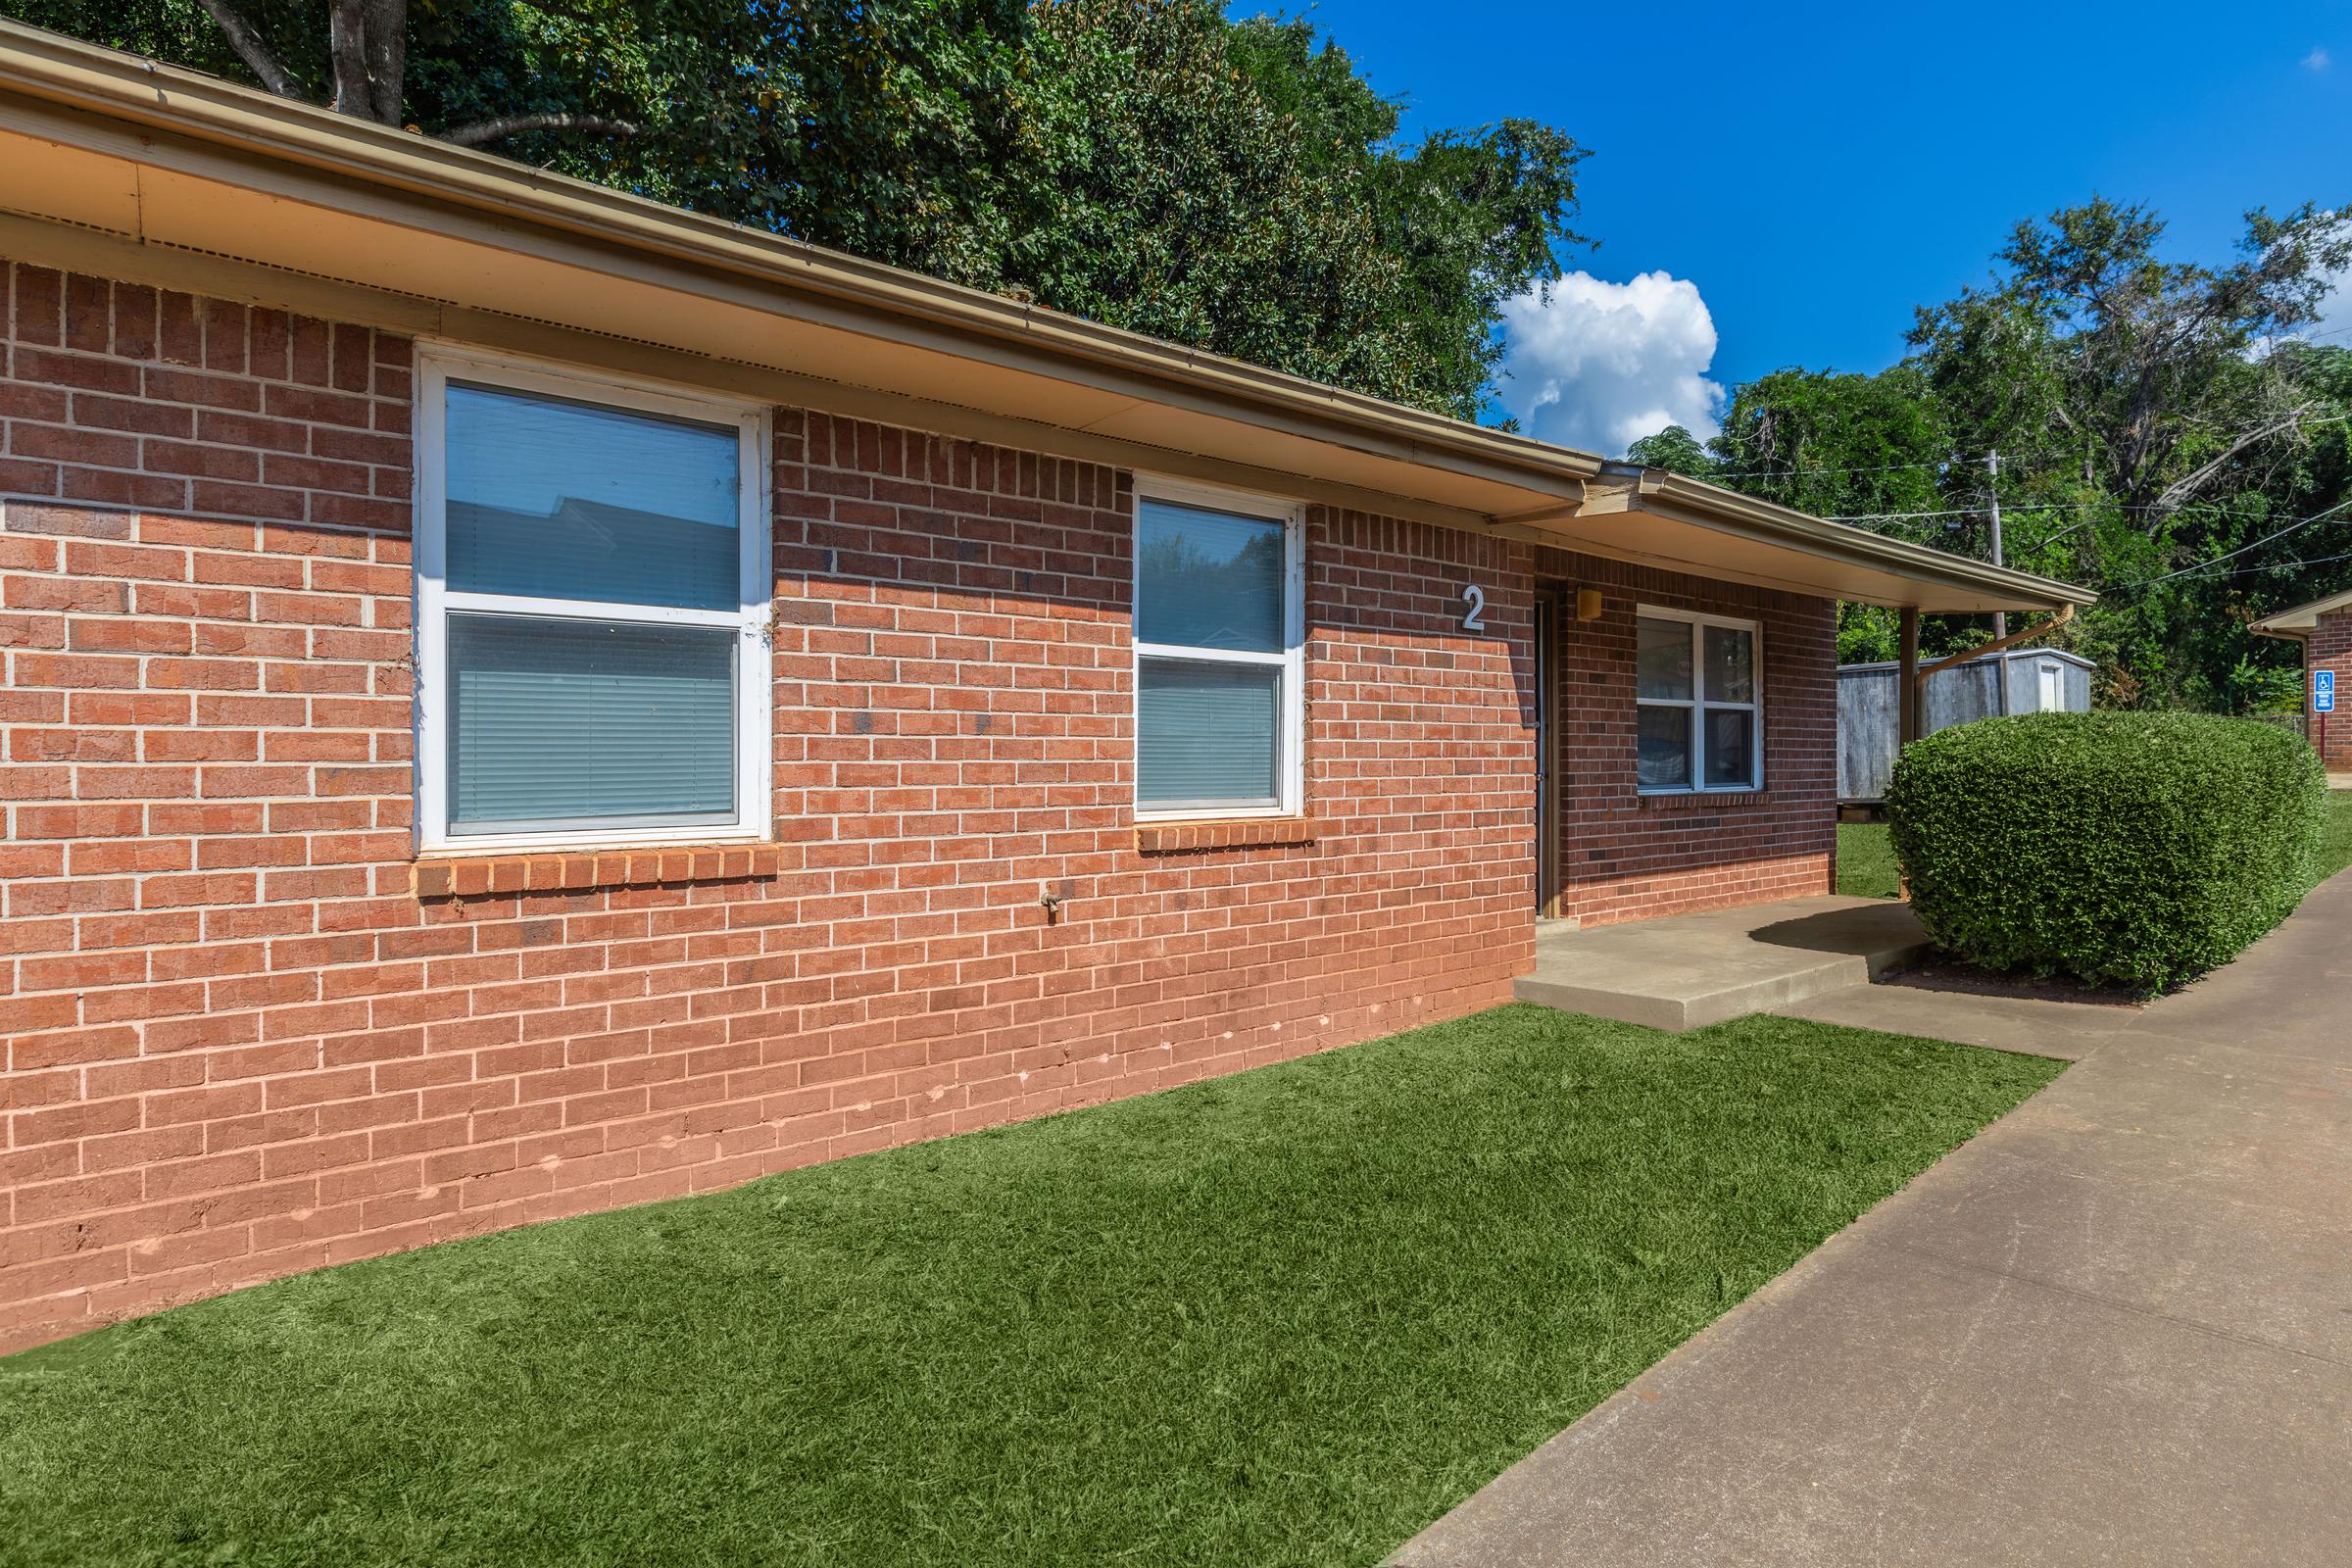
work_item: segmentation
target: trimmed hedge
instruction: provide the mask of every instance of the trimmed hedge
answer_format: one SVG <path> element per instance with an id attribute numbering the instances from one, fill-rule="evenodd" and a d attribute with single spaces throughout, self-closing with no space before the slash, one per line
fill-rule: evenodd
<path id="1" fill-rule="evenodd" d="M 2291 911 L 2308 886 L 2327 813 L 2327 777 L 2313 749 L 2288 730 L 2253 721 L 2179 713 L 2035 713 L 1983 720 L 1939 731 L 1904 749 L 1886 799 L 1894 850 L 1921 923 L 1941 947 L 1989 969 L 2019 967 L 2155 992 L 2226 962 Z"/>

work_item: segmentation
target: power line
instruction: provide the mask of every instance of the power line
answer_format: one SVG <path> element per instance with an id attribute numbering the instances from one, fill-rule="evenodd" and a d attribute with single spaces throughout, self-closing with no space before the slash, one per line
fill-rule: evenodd
<path id="1" fill-rule="evenodd" d="M 1845 523 L 1902 520 L 1977 515 L 1985 512 L 1985 508 L 1982 506 L 1958 509 L 1864 514 L 1843 514 L 1828 516 L 1822 520 Z"/>
<path id="2" fill-rule="evenodd" d="M 2222 507 L 2212 504 L 2187 503 L 2178 507 L 2127 506 L 2104 501 L 2061 502 L 2037 501 L 2011 497 L 1997 503 L 2017 512 L 2105 511 L 2145 514 L 2213 513 L 2234 516 L 2256 515 L 2246 509 Z M 1914 519 L 1976 515 L 1991 510 L 1987 505 L 1931 511 L 1860 514 L 1840 514 L 1829 516 L 1823 520 L 1842 522 Z"/>
<path id="3" fill-rule="evenodd" d="M 1889 472 L 1910 470 L 1972 467 L 1980 464 L 1982 459 L 1968 458 L 1956 453 L 1945 459 L 1866 466 L 1772 468 L 1723 471 L 1705 476 L 1711 479 L 1753 477 L 1788 478 L 1817 475 Z M 2012 461 L 2075 455 L 2077 448 L 2053 448 L 2031 452 L 2010 454 Z"/>
<path id="4" fill-rule="evenodd" d="M 1813 476 L 1877 473 L 1933 469 L 1970 468 L 1982 465 L 1983 458 L 1970 458 L 1956 453 L 1944 459 L 1886 465 L 1844 467 L 1800 467 L 1725 470 L 1699 476 L 1709 481 L 1755 477 L 1785 479 Z M 2054 457 L 2081 457 L 2081 447 L 2060 447 L 2009 454 L 2011 462 L 2030 461 Z M 2352 414 L 2299 421 L 2293 428 L 2304 429 L 2352 422 Z M 2339 331 L 2352 334 L 2352 326 Z M 2340 335 L 2335 331 L 2325 336 Z"/>
<path id="5" fill-rule="evenodd" d="M 2135 583 L 2124 585 L 2113 591 L 2126 591 L 2143 588 L 2197 573 L 2250 552 L 2278 539 L 2324 521 L 2329 520 L 2352 505 L 2352 497 L 2319 514 L 2292 521 L 2288 525 L 2248 544 L 2206 562 Z"/>
<path id="6" fill-rule="evenodd" d="M 2320 558 L 2303 559 L 2258 566 L 2245 567 L 2230 571 L 2216 573 L 2216 577 L 2225 578 L 2274 571 L 2279 571 L 2352 560 L 2352 552 Z"/>
<path id="7" fill-rule="evenodd" d="M 1890 472 L 1928 468 L 1942 469 L 1959 466 L 1957 457 L 1939 461 L 1844 467 L 1765 468 L 1746 470 L 1726 470 L 1707 476 L 1716 479 L 1757 477 L 1780 478 L 1820 475 Z"/>
<path id="8" fill-rule="evenodd" d="M 2061 512 L 2099 511 L 2145 514 L 2213 514 L 2228 517 L 2248 517 L 2267 520 L 2267 514 L 2248 507 L 2229 507 L 2208 503 L 2185 503 L 2173 507 L 2154 505 L 2125 505 L 2104 500 L 2070 502 L 2040 501 L 2009 497 L 1998 504 L 2017 512 Z M 1822 520 L 1850 523 L 1976 515 L 1988 512 L 1987 505 L 1943 510 L 1882 514 L 1830 515 Z"/>

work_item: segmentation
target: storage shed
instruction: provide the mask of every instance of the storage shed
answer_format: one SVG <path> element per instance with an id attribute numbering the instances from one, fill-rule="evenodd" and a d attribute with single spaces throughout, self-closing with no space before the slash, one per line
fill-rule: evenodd
<path id="1" fill-rule="evenodd" d="M 2087 711 L 2090 706 L 2092 662 L 2076 655 L 2047 649 L 2019 648 L 1973 660 L 1930 675 L 1925 683 L 1922 734 L 1998 714 L 2052 710 Z M 1884 798 L 1898 751 L 1899 702 L 1897 664 L 1874 662 L 1838 667 L 1838 795 L 1841 803 L 1876 803 Z"/>

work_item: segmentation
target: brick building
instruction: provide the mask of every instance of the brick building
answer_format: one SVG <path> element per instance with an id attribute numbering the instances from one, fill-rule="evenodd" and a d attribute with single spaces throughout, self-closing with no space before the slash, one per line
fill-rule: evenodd
<path id="1" fill-rule="evenodd" d="M 2033 610 L 2075 591 L 1506 433 L 1460 424 L 778 239 L 0 23 L 0 639 L 7 819 L 0 943 L 0 1345 L 21 1344 L 251 1281 L 475 1231 L 738 1182 L 778 1168 L 1158 1088 L 1503 1002 L 1544 916 L 1594 924 L 1827 890 L 1834 849 L 1834 605 L 1840 596 L 1927 611 Z"/>
<path id="2" fill-rule="evenodd" d="M 2352 590 L 2271 615 L 2253 625 L 2255 632 L 2300 643 L 2306 673 L 2304 702 L 2307 732 L 2330 772 L 2352 773 L 2352 705 L 2323 715 L 2315 705 L 2316 684 L 2308 676 L 2319 671 L 2332 672 L 2339 700 L 2352 704 Z"/>

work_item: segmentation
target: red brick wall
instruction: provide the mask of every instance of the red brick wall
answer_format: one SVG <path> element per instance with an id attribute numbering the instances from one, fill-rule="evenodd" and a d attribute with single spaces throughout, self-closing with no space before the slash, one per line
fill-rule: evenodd
<path id="1" fill-rule="evenodd" d="M 2352 703 L 2352 608 L 2321 615 L 2304 646 L 2306 669 L 2332 669 L 2335 673 L 2339 704 Z M 2323 760 L 2330 770 L 2352 770 L 2352 707 L 2341 706 L 2328 715 Z M 2309 733 L 2316 747 L 2322 739 L 2319 715 L 2311 713 Z"/>
<path id="2" fill-rule="evenodd" d="M 552 888 L 554 863 L 504 862 L 459 896 L 417 897 L 411 859 L 407 344 L 360 330 L 14 267 L 0 293 L 0 616 L 7 825 L 0 1026 L 9 1046 L 0 1113 L 0 1344 L 19 1344 L 263 1278 L 499 1226 L 724 1185 L 783 1167 L 1195 1079 L 1495 1004 L 1531 958 L 1532 831 L 1527 558 L 1513 546 L 1362 516 L 1316 514 L 1309 530 L 1311 840 L 1142 855 L 1131 823 L 1133 729 L 1127 624 L 1129 481 L 1110 470 L 786 412 L 777 417 L 776 849 L 712 863 L 597 861 L 601 886 Z M 1492 595 L 1484 636 L 1459 628 L 1459 583 L 1474 574 Z M 1066 899 L 1050 920 L 1039 882 Z"/>
<path id="3" fill-rule="evenodd" d="M 1834 886 L 1836 713 L 1835 603 L 1545 550 L 1536 554 L 1536 569 L 1548 580 L 1601 590 L 1604 613 L 1591 622 L 1560 616 L 1560 914 L 1589 926 L 1831 892 Z M 1764 664 L 1765 768 L 1763 790 L 1743 795 L 1639 795 L 1636 773 L 1636 611 L 1638 604 L 1714 613 L 1760 622 Z"/>

